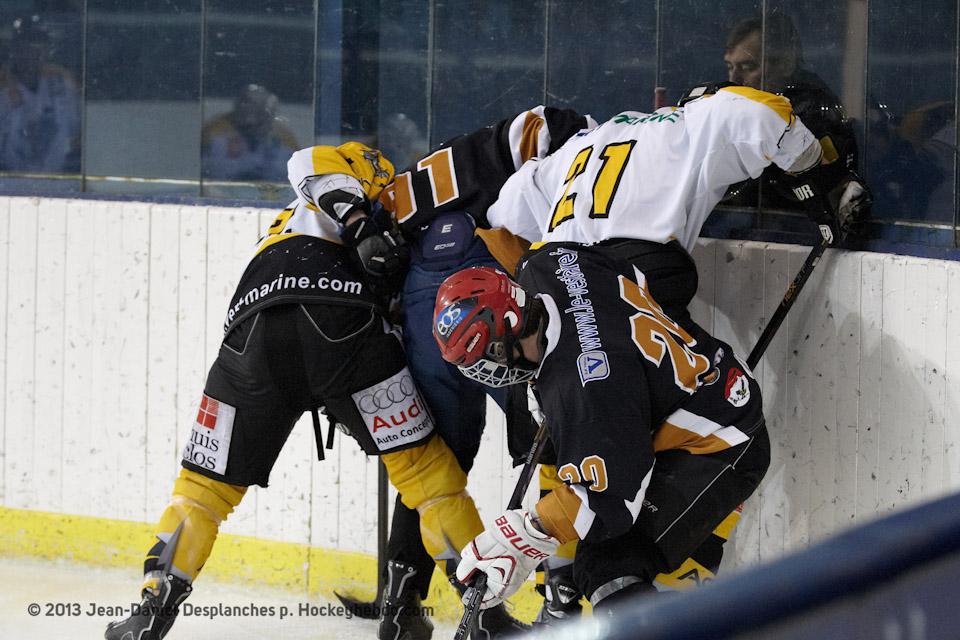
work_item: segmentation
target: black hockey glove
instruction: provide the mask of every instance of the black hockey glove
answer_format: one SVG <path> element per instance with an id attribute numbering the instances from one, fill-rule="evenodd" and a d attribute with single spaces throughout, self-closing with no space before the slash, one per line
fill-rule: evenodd
<path id="1" fill-rule="evenodd" d="M 357 252 L 365 272 L 373 278 L 389 281 L 396 281 L 401 285 L 410 261 L 410 251 L 405 241 L 397 231 L 385 231 L 375 235 L 371 236 L 361 241 L 357 248 Z"/>
<path id="2" fill-rule="evenodd" d="M 786 178 L 783 182 L 791 197 L 801 203 L 810 218 L 818 224 L 821 235 L 828 244 L 836 244 L 849 234 L 856 234 L 860 232 L 863 224 L 868 218 L 872 204 L 872 195 L 864 180 L 856 173 L 836 162 L 828 165 L 821 165 L 797 175 L 785 174 Z"/>
<path id="3" fill-rule="evenodd" d="M 371 285 L 377 290 L 380 295 L 388 296 L 400 290 L 410 261 L 410 250 L 402 236 L 395 229 L 382 230 L 372 217 L 361 217 L 344 227 L 341 233 L 341 238 L 347 245 L 355 248 L 361 268 L 371 281 Z"/>

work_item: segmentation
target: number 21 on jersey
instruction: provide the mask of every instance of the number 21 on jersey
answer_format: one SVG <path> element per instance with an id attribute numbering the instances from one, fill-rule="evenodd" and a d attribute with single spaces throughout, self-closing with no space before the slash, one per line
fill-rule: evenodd
<path id="1" fill-rule="evenodd" d="M 589 218 L 605 218 L 609 216 L 610 209 L 629 158 L 636 144 L 636 139 L 631 141 L 617 142 L 606 145 L 598 155 L 601 163 L 596 173 L 591 192 L 592 197 Z M 576 155 L 567 172 L 564 183 L 564 192 L 553 208 L 548 231 L 552 231 L 558 226 L 574 216 L 574 207 L 578 193 L 571 190 L 575 181 L 586 172 L 593 150 L 593 146 L 587 146 Z"/>

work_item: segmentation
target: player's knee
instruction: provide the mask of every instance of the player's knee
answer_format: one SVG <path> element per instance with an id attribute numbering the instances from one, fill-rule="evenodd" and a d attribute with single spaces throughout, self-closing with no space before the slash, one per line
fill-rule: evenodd
<path id="1" fill-rule="evenodd" d="M 220 525 L 240 502 L 247 488 L 224 483 L 187 469 L 182 469 L 175 483 L 172 497 L 160 520 L 157 536 L 158 541 L 148 554 L 144 568 L 147 575 L 157 571 L 168 571 L 189 582 L 195 579 L 208 557 L 218 533 Z"/>
<path id="2" fill-rule="evenodd" d="M 653 586 L 654 580 L 660 574 L 666 573 L 677 567 L 669 567 L 661 551 L 653 540 L 642 536 L 626 536 L 595 544 L 582 544 L 578 547 L 573 569 L 574 581 L 583 594 L 594 604 L 622 588 L 638 582 L 642 583 L 647 590 L 655 590 Z M 641 587 L 630 587 L 632 591 Z"/>
<path id="3" fill-rule="evenodd" d="M 466 491 L 466 476 L 453 453 L 441 437 L 435 436 L 421 446 L 381 456 L 391 481 L 397 490 L 404 505 L 419 512 L 422 538 L 426 549 L 433 558 L 447 557 L 450 550 L 453 557 L 458 557 L 460 549 L 483 530 L 474 502 Z"/>
<path id="4" fill-rule="evenodd" d="M 421 535 L 425 549 L 438 563 L 442 558 L 453 559 L 453 564 L 440 567 L 449 574 L 454 570 L 461 550 L 472 540 L 482 532 L 484 528 L 473 500 L 465 491 L 454 494 L 447 494 L 428 500 L 419 506 Z"/>
<path id="5" fill-rule="evenodd" d="M 425 503 L 444 497 L 463 493 L 466 487 L 467 478 L 452 452 L 441 437 L 435 436 L 422 445 L 381 456 L 391 482 L 400 494 L 402 502 L 409 508 L 421 510 Z"/>
<path id="6" fill-rule="evenodd" d="M 183 468 L 180 473 L 175 483 L 171 505 L 179 504 L 189 509 L 196 509 L 203 512 L 218 525 L 229 516 L 245 495 L 247 487 L 228 484 L 208 477 L 196 472 Z"/>

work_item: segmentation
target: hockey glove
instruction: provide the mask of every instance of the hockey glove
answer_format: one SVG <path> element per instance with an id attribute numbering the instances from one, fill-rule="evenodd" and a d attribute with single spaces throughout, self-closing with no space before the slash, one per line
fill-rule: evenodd
<path id="1" fill-rule="evenodd" d="M 364 270 L 372 278 L 390 282 L 401 282 L 409 265 L 410 257 L 409 247 L 399 233 L 392 231 L 386 231 L 364 238 L 357 246 L 357 252 Z"/>
<path id="2" fill-rule="evenodd" d="M 810 218 L 818 224 L 823 239 L 829 244 L 836 244 L 849 233 L 857 233 L 861 225 L 869 216 L 872 200 L 870 192 L 862 178 L 854 172 L 835 163 L 830 165 L 820 165 L 806 172 L 788 177 L 785 181 L 792 197 L 802 204 Z"/>
<path id="3" fill-rule="evenodd" d="M 524 510 L 508 510 L 494 522 L 493 527 L 480 534 L 461 551 L 461 560 L 456 571 L 456 578 L 467 586 L 477 573 L 481 572 L 487 575 L 486 589 L 481 601 L 481 610 L 496 606 L 519 589 L 540 562 L 554 554 L 559 544 L 558 540 L 538 530 L 531 521 L 529 513 Z"/>
<path id="4" fill-rule="evenodd" d="M 341 238 L 346 245 L 354 247 L 361 267 L 379 293 L 388 297 L 400 289 L 410 261 L 410 249 L 398 231 L 392 230 L 383 231 L 372 217 L 362 216 L 343 228 Z"/>

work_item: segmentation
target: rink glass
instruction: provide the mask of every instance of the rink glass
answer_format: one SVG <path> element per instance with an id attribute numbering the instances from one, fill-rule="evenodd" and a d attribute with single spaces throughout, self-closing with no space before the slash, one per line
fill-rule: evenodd
<path id="1" fill-rule="evenodd" d="M 540 103 L 588 112 L 600 120 L 626 109 L 645 111 L 673 102 L 693 83 L 727 79 L 725 52 L 728 37 L 743 21 L 754 17 L 763 27 L 756 62 L 762 87 L 773 90 L 782 71 L 782 43 L 776 44 L 778 19 L 791 23 L 804 68 L 815 74 L 846 108 L 858 141 L 860 170 L 874 187 L 876 206 L 866 248 L 941 256 L 957 247 L 957 44 L 959 0 L 728 0 L 719 4 L 697 0 L 604 1 L 568 0 L 427 0 L 400 2 L 369 0 L 11 0 L 0 7 L 0 54 L 10 83 L 37 70 L 47 88 L 32 91 L 35 81 L 9 85 L 15 98 L 0 101 L 0 189 L 5 193 L 171 197 L 263 203 L 283 202 L 293 196 L 284 179 L 282 157 L 289 147 L 356 139 L 382 148 L 399 168 L 449 138 Z M 796 213 L 778 209 L 761 189 L 754 197 L 721 208 L 705 227 L 708 236 L 812 242 L 810 225 Z"/>

